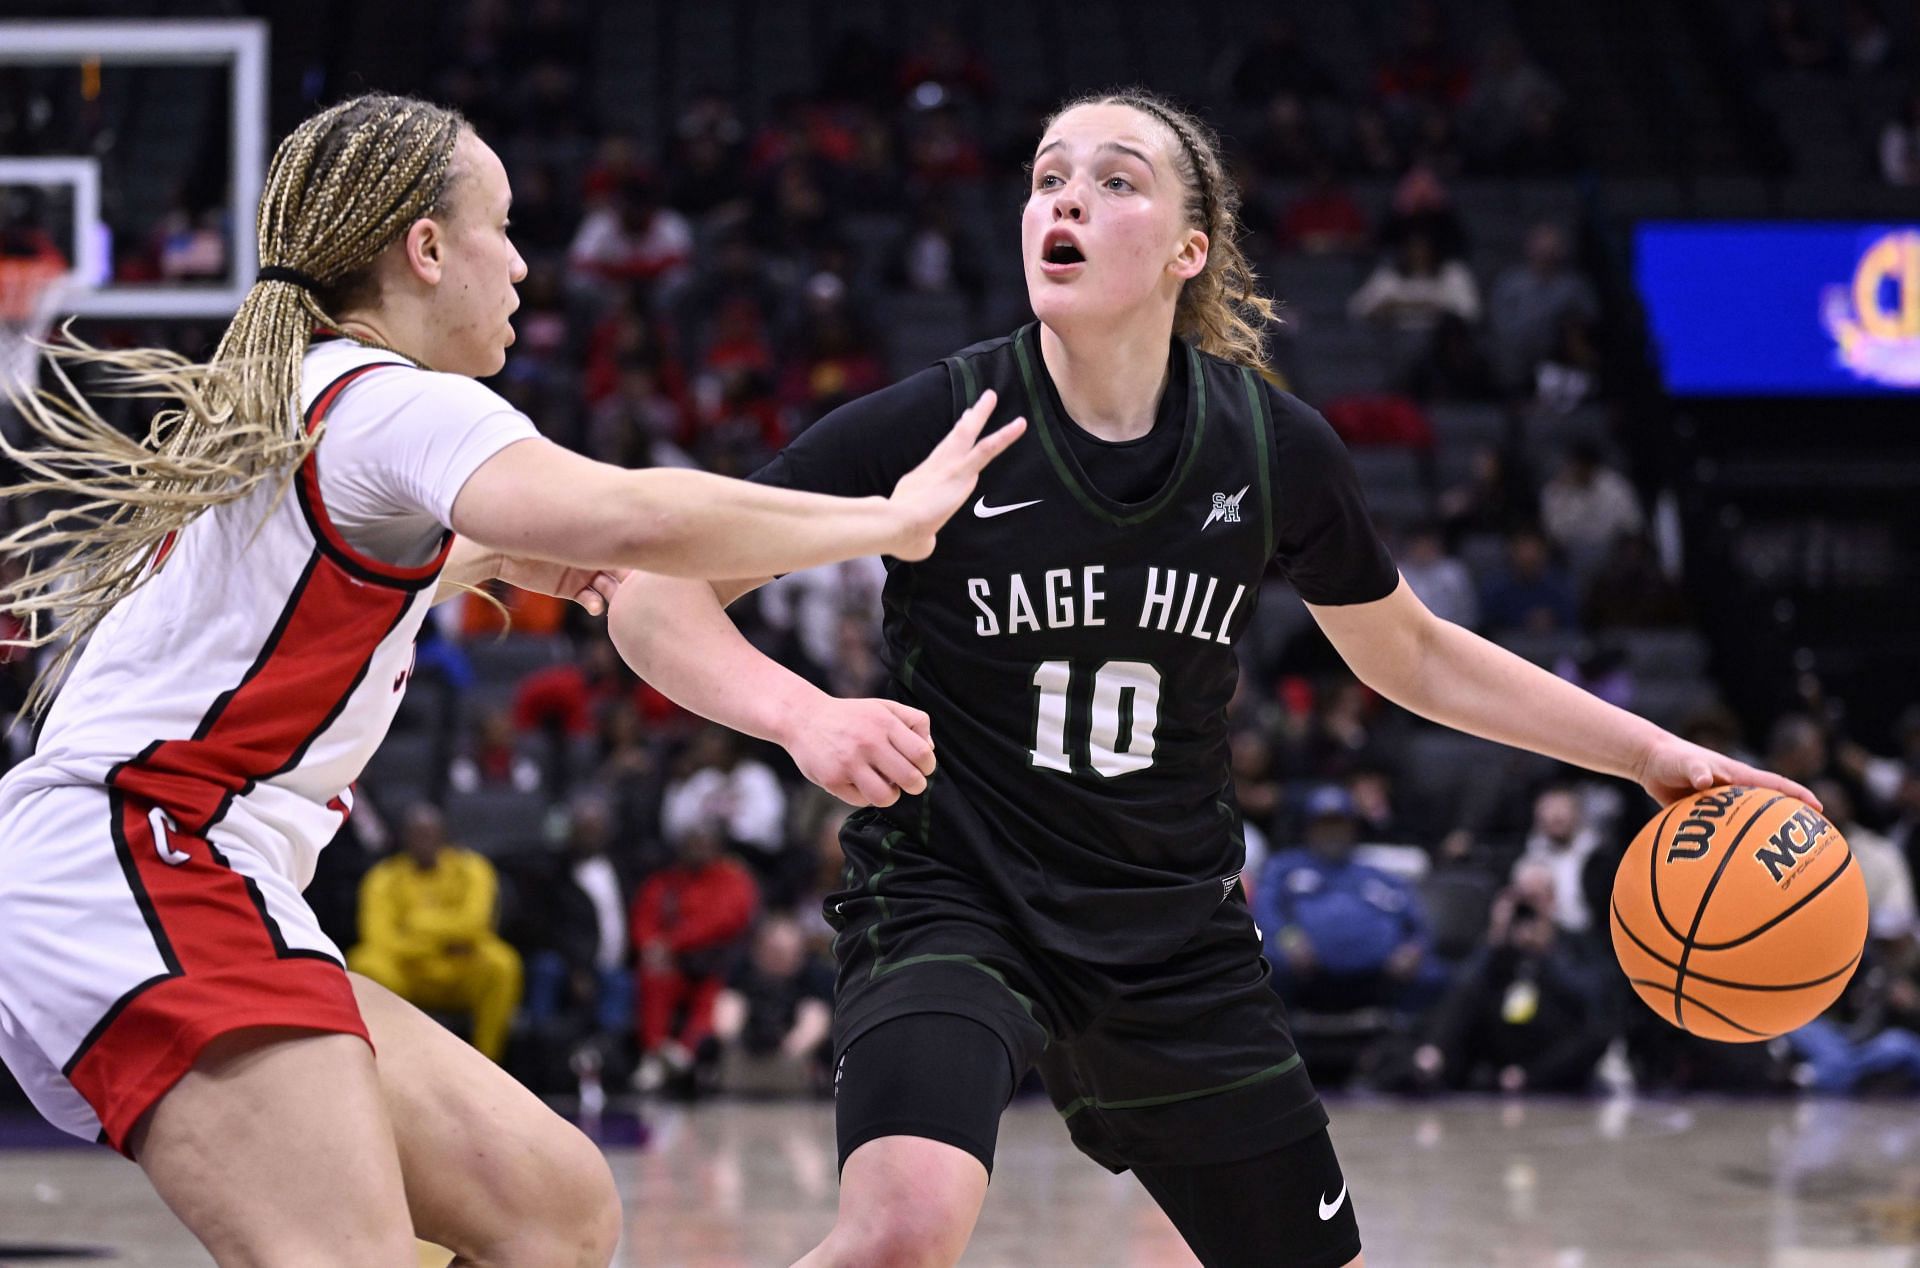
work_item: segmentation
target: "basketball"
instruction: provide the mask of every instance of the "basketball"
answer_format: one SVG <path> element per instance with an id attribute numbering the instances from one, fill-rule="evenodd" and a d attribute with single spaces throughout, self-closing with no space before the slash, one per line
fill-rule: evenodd
<path id="1" fill-rule="evenodd" d="M 1756 1042 L 1796 1029 L 1815 1018 L 1840 996 L 1861 959 L 1869 923 L 1866 887 L 1845 838 L 1825 817 L 1795 797 L 1765 789 L 1723 785 L 1670 805 L 1638 833 L 1620 864 L 1612 894 L 1610 925 L 1617 958 L 1638 995 L 1662 1017 L 1700 1037 L 1729 1042 Z"/>

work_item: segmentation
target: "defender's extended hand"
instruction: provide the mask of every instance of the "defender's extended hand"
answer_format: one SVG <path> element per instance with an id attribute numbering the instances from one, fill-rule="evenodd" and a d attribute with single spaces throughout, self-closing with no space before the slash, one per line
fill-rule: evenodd
<path id="1" fill-rule="evenodd" d="M 996 392 L 989 390 L 959 418 L 953 428 L 924 461 L 900 479 L 889 501 L 902 518 L 902 531 L 891 554 L 908 562 L 926 558 L 933 550 L 939 528 L 966 502 L 985 466 L 1018 439 L 1027 426 L 1024 418 L 1016 419 L 983 440 L 979 436 L 997 401 Z"/>

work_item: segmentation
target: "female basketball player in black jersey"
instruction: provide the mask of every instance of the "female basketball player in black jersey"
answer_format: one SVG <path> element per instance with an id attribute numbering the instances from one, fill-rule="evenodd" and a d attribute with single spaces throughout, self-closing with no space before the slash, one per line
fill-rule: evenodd
<path id="1" fill-rule="evenodd" d="M 892 700 L 833 700 L 752 649 L 725 616 L 724 605 L 754 586 L 634 576 L 613 603 L 613 638 L 641 674 L 693 711 L 785 746 L 808 778 L 860 807 L 844 831 L 848 884 L 827 901 L 839 966 L 835 1034 L 842 1189 L 838 1222 L 804 1264 L 952 1264 L 965 1246 L 986 1191 L 999 1115 L 1024 1072 L 1036 1064 L 1079 1149 L 1115 1171 L 1132 1169 L 1207 1265 L 1360 1263 L 1355 1207 L 1274 993 L 1237 877 L 1243 852 L 1230 792 L 1225 709 L 1237 679 L 1234 652 L 1269 560 L 1277 559 L 1335 646 L 1362 680 L 1398 704 L 1445 724 L 1639 782 L 1662 803 L 1723 781 L 1805 790 L 1684 742 L 1429 614 L 1405 586 L 1373 531 L 1345 451 L 1319 414 L 1261 379 L 1255 319 L 1269 315 L 1235 243 L 1235 197 L 1205 127 L 1156 97 L 1125 93 L 1072 103 L 1052 119 L 1035 154 L 1021 237 L 1035 325 L 970 349 L 823 418 L 758 475 L 760 481 L 836 494 L 884 493 L 965 403 L 997 393 L 993 427 L 1022 414 L 1035 432 L 992 467 L 926 561 L 889 564 L 885 627 Z"/>

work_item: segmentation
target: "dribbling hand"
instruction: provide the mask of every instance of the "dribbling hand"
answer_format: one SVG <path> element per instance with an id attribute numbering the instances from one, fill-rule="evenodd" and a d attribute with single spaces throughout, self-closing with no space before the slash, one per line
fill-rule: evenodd
<path id="1" fill-rule="evenodd" d="M 854 807 L 891 805 L 904 793 L 923 793 L 936 765 L 927 714 L 906 705 L 884 699 L 829 699 L 823 707 L 812 709 L 796 725 L 784 744 L 804 777 Z"/>
<path id="2" fill-rule="evenodd" d="M 911 562 L 931 555 L 939 528 L 966 502 L 985 466 L 1019 438 L 1027 426 L 1024 418 L 1016 419 L 982 441 L 979 437 L 997 402 L 997 393 L 988 389 L 958 420 L 950 432 L 919 465 L 900 479 L 888 502 L 902 520 L 892 555 Z"/>
<path id="3" fill-rule="evenodd" d="M 1793 796 L 1819 811 L 1821 803 L 1808 789 L 1798 783 L 1738 761 L 1671 735 L 1662 735 L 1643 755 L 1633 776 L 1662 807 L 1716 786 L 1734 784 L 1771 789 Z"/>

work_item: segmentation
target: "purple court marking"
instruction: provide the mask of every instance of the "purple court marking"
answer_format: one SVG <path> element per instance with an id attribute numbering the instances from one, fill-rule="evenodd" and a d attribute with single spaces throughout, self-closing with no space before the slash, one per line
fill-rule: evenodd
<path id="1" fill-rule="evenodd" d="M 55 1128 L 30 1110 L 0 1109 L 0 1151 L 15 1150 L 39 1150 L 51 1148 L 86 1148 L 101 1147 Z"/>

